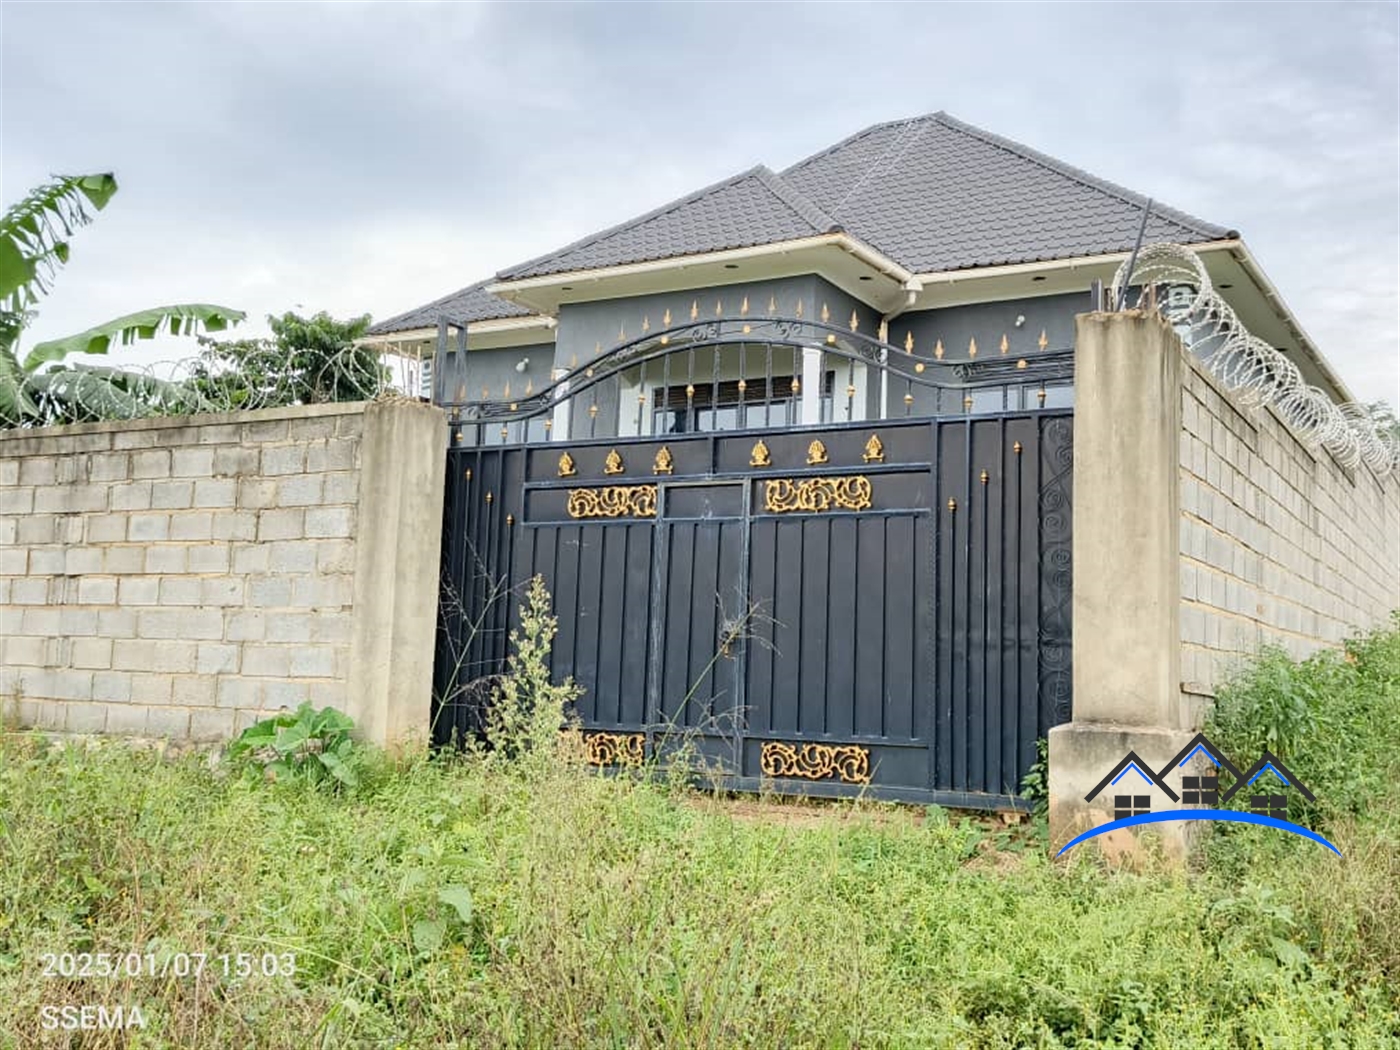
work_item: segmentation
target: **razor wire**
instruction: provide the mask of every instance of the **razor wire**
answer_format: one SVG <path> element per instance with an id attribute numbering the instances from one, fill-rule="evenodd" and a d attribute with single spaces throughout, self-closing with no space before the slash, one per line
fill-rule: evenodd
<path id="1" fill-rule="evenodd" d="M 1275 347 L 1251 334 L 1216 290 L 1197 253 L 1181 245 L 1160 243 L 1144 246 L 1134 260 L 1124 261 L 1113 278 L 1109 302 L 1117 302 L 1124 288 L 1139 288 L 1136 307 L 1157 309 L 1174 327 L 1185 344 L 1246 409 L 1259 410 L 1269 405 L 1309 446 L 1325 448 L 1352 470 L 1363 463 L 1383 479 L 1400 468 L 1400 436 L 1382 427 L 1365 405 L 1335 402 L 1324 390 L 1305 382 L 1297 366 Z"/>
<path id="2" fill-rule="evenodd" d="M 349 345 L 332 354 L 309 360 L 305 351 L 269 347 L 229 360 L 219 346 L 190 358 L 136 365 L 110 366 L 76 362 L 53 365 L 44 370 L 8 377 L 0 374 L 0 429 L 86 422 L 131 420 L 162 416 L 231 412 L 320 403 L 385 399 L 417 392 L 395 377 L 373 349 Z"/>

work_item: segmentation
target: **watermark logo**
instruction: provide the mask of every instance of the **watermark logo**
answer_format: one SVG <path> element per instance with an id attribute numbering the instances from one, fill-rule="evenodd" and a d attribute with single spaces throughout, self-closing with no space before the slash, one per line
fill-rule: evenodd
<path id="1" fill-rule="evenodd" d="M 1243 774 L 1203 733 L 1199 733 L 1163 769 L 1155 771 L 1130 750 L 1084 798 L 1089 803 L 1103 795 L 1111 800 L 1114 819 L 1080 834 L 1060 849 L 1058 856 L 1082 842 L 1115 829 L 1176 820 L 1212 820 L 1265 825 L 1316 841 L 1340 856 L 1340 851 L 1320 834 L 1286 819 L 1289 792 L 1296 792 L 1312 803 L 1316 797 L 1279 759 L 1266 749 Z M 1224 808 L 1232 803 L 1248 808 Z"/>

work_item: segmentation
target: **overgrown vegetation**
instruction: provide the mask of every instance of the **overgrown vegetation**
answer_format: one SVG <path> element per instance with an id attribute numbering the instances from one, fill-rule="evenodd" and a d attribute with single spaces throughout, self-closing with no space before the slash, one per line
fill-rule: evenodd
<path id="1" fill-rule="evenodd" d="M 347 787 L 356 787 L 359 781 L 358 767 L 364 763 L 364 751 L 351 737 L 352 719 L 330 706 L 318 711 L 304 701 L 295 712 L 284 712 L 256 723 L 245 730 L 233 741 L 228 750 L 228 758 L 235 766 L 268 779 L 302 779 L 315 784 L 332 778 Z"/>
<path id="2" fill-rule="evenodd" d="M 558 734 L 563 696 L 519 669 L 514 754 L 440 756 L 397 765 L 371 755 L 356 786 L 246 776 L 196 757 L 171 761 L 118 744 L 58 747 L 26 734 L 0 743 L 0 1046 L 38 1041 L 41 1003 L 140 1003 L 149 1019 L 140 1046 L 1144 1047 L 1389 1046 L 1400 1038 L 1395 986 L 1400 976 L 1400 790 L 1392 713 L 1400 702 L 1400 625 L 1348 646 L 1347 655 L 1291 664 L 1272 654 L 1225 693 L 1213 731 L 1228 753 L 1245 753 L 1265 739 L 1319 796 L 1315 825 L 1342 848 L 1343 859 L 1300 839 L 1251 827 L 1216 835 L 1196 870 L 1111 871 L 1085 850 L 1051 862 L 1040 824 L 1018 827 L 867 803 L 816 806 L 722 800 L 659 778 L 599 775 L 569 758 L 570 733 Z M 164 960 L 170 952 L 295 953 L 294 976 L 178 978 L 40 979 L 43 952 L 136 950 Z M 518 656 L 549 641 L 547 615 L 517 641 Z M 84 1033 L 86 1046 L 124 1045 L 121 1034 Z"/>

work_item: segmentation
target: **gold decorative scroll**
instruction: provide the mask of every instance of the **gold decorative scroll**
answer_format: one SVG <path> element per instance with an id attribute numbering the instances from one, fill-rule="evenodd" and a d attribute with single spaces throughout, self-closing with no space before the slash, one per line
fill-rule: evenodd
<path id="1" fill-rule="evenodd" d="M 557 474 L 560 478 L 565 477 L 575 476 L 577 473 L 575 462 L 569 452 L 563 452 L 559 458 Z"/>
<path id="2" fill-rule="evenodd" d="M 606 458 L 603 472 L 607 475 L 614 475 L 624 473 L 624 463 L 622 458 L 615 448 L 609 451 Z"/>
<path id="3" fill-rule="evenodd" d="M 844 783 L 865 784 L 870 782 L 870 754 L 867 748 L 851 745 L 798 744 L 770 741 L 762 745 L 760 759 L 761 770 L 765 776 L 820 780 L 836 776 Z"/>
<path id="4" fill-rule="evenodd" d="M 593 489 L 571 489 L 568 497 L 567 512 L 571 518 L 617 518 L 624 517 L 655 518 L 657 511 L 657 487 L 653 485 L 635 485 L 631 486 L 610 486 Z"/>
<path id="5" fill-rule="evenodd" d="M 587 733 L 582 734 L 586 760 L 590 764 L 599 766 L 622 765 L 640 765 L 645 759 L 645 742 L 643 733 L 626 733 L 618 734 L 602 732 Z"/>
<path id="6" fill-rule="evenodd" d="M 866 443 L 863 451 L 862 458 L 865 462 L 884 462 L 884 447 L 878 435 L 872 434 Z"/>
<path id="7" fill-rule="evenodd" d="M 658 475 L 662 474 L 669 475 L 673 474 L 673 456 L 667 446 L 662 446 L 657 452 L 654 459 L 653 468 L 653 473 Z"/>
<path id="8" fill-rule="evenodd" d="M 841 476 L 792 479 L 783 478 L 768 480 L 765 484 L 765 510 L 771 513 L 815 513 L 835 509 L 862 510 L 872 508 L 872 485 L 866 476 Z"/>
<path id="9" fill-rule="evenodd" d="M 823 442 L 819 440 L 813 440 L 810 444 L 808 449 L 806 461 L 807 465 L 816 465 L 825 464 L 829 462 L 828 452 Z"/>
<path id="10" fill-rule="evenodd" d="M 751 451 L 750 467 L 768 467 L 772 465 L 771 454 L 765 442 L 760 438 L 754 445 Z"/>

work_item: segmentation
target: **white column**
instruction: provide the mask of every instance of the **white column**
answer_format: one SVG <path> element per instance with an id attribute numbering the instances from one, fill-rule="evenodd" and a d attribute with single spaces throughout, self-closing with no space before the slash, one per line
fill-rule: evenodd
<path id="1" fill-rule="evenodd" d="M 569 384 L 564 382 L 555 392 L 556 404 L 553 413 L 553 425 L 551 429 L 551 440 L 568 440 L 570 423 L 570 401 L 568 400 Z M 555 368 L 551 374 L 552 381 L 557 382 L 565 378 L 570 372 L 565 368 Z"/>
<path id="2" fill-rule="evenodd" d="M 800 420 L 803 425 L 820 424 L 820 405 L 823 352 L 820 348 L 803 347 L 803 359 Z"/>

